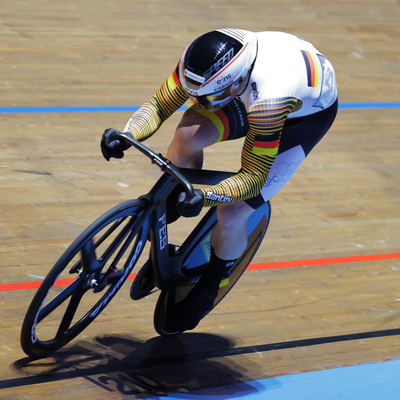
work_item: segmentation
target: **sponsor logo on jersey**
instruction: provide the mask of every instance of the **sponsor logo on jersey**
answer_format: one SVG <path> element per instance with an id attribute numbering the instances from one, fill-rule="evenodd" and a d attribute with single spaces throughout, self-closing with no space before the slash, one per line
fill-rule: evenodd
<path id="1" fill-rule="evenodd" d="M 294 163 L 293 163 L 282 162 L 278 164 L 276 173 L 275 174 L 271 176 L 271 173 L 268 177 L 265 183 L 264 187 L 268 187 L 274 183 L 285 182 L 287 182 L 294 173 L 296 170 L 298 166 Z"/>
<path id="2" fill-rule="evenodd" d="M 259 97 L 259 92 L 257 87 L 257 83 L 252 81 L 251 86 L 253 93 L 253 99 L 255 100 L 259 99 L 260 95 Z"/>
<path id="3" fill-rule="evenodd" d="M 235 99 L 233 99 L 233 104 L 235 107 L 238 113 L 240 121 L 240 126 L 243 127 L 244 127 L 245 123 L 244 122 L 244 117 L 239 104 L 237 100 Z"/>
<path id="4" fill-rule="evenodd" d="M 217 201 L 221 203 L 229 203 L 233 201 L 233 197 L 231 196 L 227 196 L 223 194 L 222 195 L 216 194 L 210 191 L 209 190 L 206 194 L 206 199 L 209 200 L 213 201 Z"/>

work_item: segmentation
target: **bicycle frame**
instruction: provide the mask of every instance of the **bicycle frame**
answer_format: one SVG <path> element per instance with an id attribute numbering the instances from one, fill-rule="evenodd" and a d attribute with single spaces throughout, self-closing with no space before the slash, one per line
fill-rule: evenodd
<path id="1" fill-rule="evenodd" d="M 168 238 L 166 199 L 176 185 L 182 184 L 189 198 L 193 196 L 194 190 L 192 184 L 200 184 L 213 185 L 235 174 L 231 172 L 187 169 L 178 169 L 168 160 L 127 136 L 121 135 L 159 166 L 164 173 L 148 194 L 140 198 L 148 203 L 142 218 L 149 218 L 149 236 L 151 244 L 150 253 L 152 285 L 162 290 L 155 310 L 154 321 L 156 330 L 162 335 L 166 334 L 162 328 L 163 320 L 167 307 L 167 303 L 175 304 L 184 298 L 201 277 L 208 264 L 210 254 L 207 254 L 207 246 L 211 251 L 210 235 L 217 221 L 216 207 L 212 207 L 205 215 L 178 249 L 171 249 Z M 251 227 L 248 226 L 248 246 L 242 255 L 229 270 L 228 274 L 229 278 L 220 287 L 214 306 L 218 304 L 240 277 L 253 257 L 262 241 L 268 226 L 270 218 L 270 203 L 266 202 L 260 209 L 255 211 L 249 219 Z M 198 248 L 203 248 L 203 251 L 195 253 Z"/>
<path id="2" fill-rule="evenodd" d="M 164 173 L 147 195 L 142 195 L 139 199 L 147 202 L 147 206 L 140 220 L 149 219 L 149 231 L 148 236 L 151 244 L 150 253 L 154 283 L 155 286 L 162 290 L 168 282 L 176 282 L 182 280 L 191 280 L 188 276 L 183 273 L 182 268 L 186 259 L 193 249 L 205 235 L 209 234 L 217 222 L 216 211 L 215 207 L 210 209 L 191 233 L 184 242 L 177 250 L 172 252 L 168 238 L 167 212 L 166 199 L 176 185 L 182 183 L 166 173 Z M 189 181 L 200 184 L 206 184 L 210 185 L 234 174 L 232 173 L 206 170 L 184 169 L 178 171 Z"/>
<path id="3" fill-rule="evenodd" d="M 205 235 L 210 232 L 217 222 L 215 207 L 211 208 L 181 246 L 171 254 L 168 238 L 166 199 L 176 185 L 182 184 L 189 198 L 193 197 L 194 191 L 192 184 L 199 184 L 212 185 L 235 174 L 231 172 L 178 168 L 160 154 L 156 154 L 150 149 L 125 134 L 120 136 L 145 155 L 164 172 L 149 193 L 138 198 L 147 202 L 147 206 L 140 220 L 149 219 L 149 237 L 151 245 L 150 252 L 153 276 L 155 286 L 162 290 L 168 282 L 188 279 L 182 272 L 182 265 L 192 250 Z"/>

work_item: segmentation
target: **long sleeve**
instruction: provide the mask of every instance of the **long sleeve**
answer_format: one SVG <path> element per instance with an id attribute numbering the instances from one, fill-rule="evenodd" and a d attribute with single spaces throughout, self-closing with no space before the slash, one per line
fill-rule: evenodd
<path id="1" fill-rule="evenodd" d="M 187 94 L 181 86 L 178 75 L 178 66 L 167 80 L 163 84 L 159 90 L 148 100 L 142 105 L 138 111 L 134 113 L 125 126 L 124 131 L 132 133 L 135 139 L 139 141 L 143 141 L 149 138 L 157 131 L 164 121 L 168 118 L 184 104 L 188 98 Z"/>
<path id="2" fill-rule="evenodd" d="M 278 152 L 281 133 L 286 120 L 289 113 L 296 108 L 298 101 L 296 98 L 290 98 L 273 99 L 256 103 L 249 109 L 248 113 L 249 131 L 246 137 L 242 151 L 241 160 L 241 169 L 238 174 L 221 182 L 218 184 L 202 190 L 205 197 L 205 206 L 213 206 L 221 204 L 238 202 L 249 199 L 255 196 L 259 193 L 266 181 L 273 162 Z"/>

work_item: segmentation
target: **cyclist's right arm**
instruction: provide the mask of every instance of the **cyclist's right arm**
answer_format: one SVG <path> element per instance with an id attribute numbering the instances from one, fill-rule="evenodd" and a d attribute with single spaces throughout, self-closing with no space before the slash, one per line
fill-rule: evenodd
<path id="1" fill-rule="evenodd" d="M 179 63 L 178 65 L 171 75 L 154 95 L 142 105 L 138 111 L 134 113 L 127 123 L 124 129 L 124 132 L 130 132 L 136 140 L 143 141 L 147 139 L 155 133 L 166 119 L 168 118 L 184 104 L 188 99 L 188 95 L 180 83 L 178 71 Z"/>

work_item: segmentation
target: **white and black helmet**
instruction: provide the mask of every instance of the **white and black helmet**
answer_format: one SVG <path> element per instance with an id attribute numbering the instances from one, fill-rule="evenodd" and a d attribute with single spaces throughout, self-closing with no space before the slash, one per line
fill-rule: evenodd
<path id="1" fill-rule="evenodd" d="M 249 77 L 257 55 L 257 37 L 255 33 L 248 31 L 236 29 L 221 29 L 206 33 L 192 42 L 184 52 L 181 58 L 179 70 L 180 82 L 192 101 L 202 108 L 214 111 L 219 109 L 226 105 L 236 96 L 240 95 L 245 89 L 248 83 Z"/>

